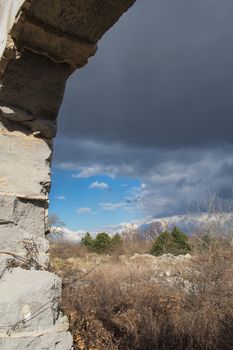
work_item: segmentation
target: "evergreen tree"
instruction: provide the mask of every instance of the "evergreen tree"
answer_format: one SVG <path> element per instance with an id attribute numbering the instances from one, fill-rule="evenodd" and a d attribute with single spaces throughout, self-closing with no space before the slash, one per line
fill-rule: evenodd
<path id="1" fill-rule="evenodd" d="M 88 248 L 92 248 L 94 244 L 94 241 L 92 237 L 88 231 L 83 238 L 81 240 L 81 245 L 86 247 Z"/>
<path id="2" fill-rule="evenodd" d="M 191 248 L 188 242 L 188 236 L 180 230 L 175 226 L 172 231 L 171 234 L 173 241 L 173 250 L 174 250 L 173 254 L 175 255 L 186 254 L 190 252 L 191 250 Z"/>
<path id="3" fill-rule="evenodd" d="M 111 250 L 113 251 L 119 247 L 123 244 L 123 240 L 120 234 L 118 233 L 116 233 L 111 239 Z"/>
<path id="4" fill-rule="evenodd" d="M 157 256 L 164 254 L 171 253 L 172 249 L 172 239 L 171 234 L 167 231 L 163 231 L 156 239 L 152 247 L 151 254 Z"/>
<path id="5" fill-rule="evenodd" d="M 183 255 L 188 253 L 191 251 L 191 247 L 188 242 L 188 236 L 176 227 L 174 227 L 172 231 L 172 232 L 165 231 L 160 234 L 155 240 L 151 250 L 151 254 L 157 256 L 169 253 L 175 255 Z"/>
<path id="6" fill-rule="evenodd" d="M 94 249 L 97 253 L 101 253 L 108 252 L 110 250 L 111 238 L 106 232 L 100 232 L 102 233 L 98 233 L 94 241 L 94 246 L 93 244 Z"/>

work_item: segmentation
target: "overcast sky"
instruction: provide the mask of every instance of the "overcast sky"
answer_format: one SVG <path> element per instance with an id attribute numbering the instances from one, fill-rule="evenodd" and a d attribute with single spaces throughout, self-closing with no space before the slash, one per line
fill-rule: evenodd
<path id="1" fill-rule="evenodd" d="M 64 101 L 59 116 L 59 132 L 55 144 L 54 179 L 59 171 L 59 181 L 54 181 L 53 188 L 51 210 L 56 211 L 58 207 L 59 196 L 67 197 L 60 182 L 63 176 L 64 183 L 67 176 L 73 179 L 69 186 L 84 178 L 91 180 L 86 185 L 86 191 L 89 202 L 83 207 L 77 191 L 76 214 L 73 212 L 72 226 L 78 227 L 80 220 L 80 214 L 84 214 L 82 226 L 92 210 L 92 200 L 97 203 L 99 192 L 110 190 L 106 188 L 88 188 L 94 183 L 105 183 L 109 188 L 108 179 L 116 181 L 116 192 L 120 181 L 123 189 L 123 176 L 128 182 L 133 181 L 131 194 L 120 192 L 116 202 L 108 198 L 108 205 L 114 204 L 112 220 L 117 211 L 122 213 L 122 220 L 128 220 L 123 211 L 127 212 L 135 210 L 134 217 L 153 216 L 158 217 L 185 213 L 189 207 L 212 191 L 218 188 L 221 198 L 231 198 L 233 185 L 233 32 L 233 0 L 139 0 L 100 41 L 98 52 L 85 68 L 76 72 L 68 82 Z M 92 219 L 94 226 L 98 216 L 101 222 L 105 226 L 103 208 L 99 202 L 101 217 L 97 209 Z M 69 197 L 64 205 L 69 208 Z M 114 186 L 111 181 L 111 190 L 114 194 Z M 90 189 L 93 194 L 93 199 L 90 195 Z"/>

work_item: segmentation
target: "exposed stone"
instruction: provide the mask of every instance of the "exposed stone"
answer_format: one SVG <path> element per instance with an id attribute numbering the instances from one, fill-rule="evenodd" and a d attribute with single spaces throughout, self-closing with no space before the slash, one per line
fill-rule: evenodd
<path id="1" fill-rule="evenodd" d="M 57 63 L 67 63 L 74 69 L 84 66 L 87 62 L 89 57 L 94 55 L 97 49 L 97 45 L 79 41 L 75 38 L 66 34 L 60 35 L 52 28 L 43 26 L 41 22 L 37 22 L 28 16 L 22 15 L 17 24 L 21 23 L 21 25 L 17 25 L 12 35 L 17 42 L 17 45 L 20 50 L 27 48 L 50 58 Z"/>
<path id="2" fill-rule="evenodd" d="M 0 161 L 1 165 L 0 172 L 0 193 L 12 193 L 30 195 L 35 195 L 33 196 L 44 194 L 45 199 L 46 197 L 44 186 L 41 184 L 50 182 L 50 168 L 51 146 L 42 139 L 35 137 L 31 134 L 28 134 L 27 130 L 21 127 L 21 130 L 10 130 L 5 127 L 5 125 L 0 126 Z"/>
<path id="3" fill-rule="evenodd" d="M 0 255 L 0 280 L 4 274 L 8 269 L 8 265 L 11 259 L 12 258 L 8 258 L 10 257 L 6 255 Z"/>
<path id="4" fill-rule="evenodd" d="M 33 265 L 38 264 L 42 266 L 46 266 L 48 262 L 47 252 L 49 247 L 48 242 L 44 237 L 45 225 L 47 210 L 47 201 L 31 200 L 23 198 L 19 198 L 12 196 L 0 195 L 0 242 L 1 240 L 0 257 L 4 256 L 4 252 L 11 252 L 24 257 L 30 260 Z M 13 255 L 10 259 L 15 259 Z"/>
<path id="5" fill-rule="evenodd" d="M 20 8 L 26 0 L 0 0 L 0 58 L 2 57 L 7 43 L 7 40 L 8 34 L 14 23 L 18 12 Z"/>
<path id="6" fill-rule="evenodd" d="M 9 34 L 6 42 L 6 47 L 3 56 L 1 57 L 0 64 L 0 78 L 2 77 L 4 73 L 7 66 L 9 60 L 13 58 L 15 53 L 15 46 L 13 41 Z M 1 46 L 1 41 L 0 44 Z"/>
<path id="7" fill-rule="evenodd" d="M 46 271 L 37 271 L 25 270 L 20 268 L 16 268 L 11 271 L 5 273 L 1 280 L 0 289 L 0 293 L 1 297 L 0 302 L 0 324 L 10 328 L 10 326 L 19 322 L 17 329 L 24 332 L 29 331 L 36 331 L 45 330 L 55 324 L 60 316 L 58 308 L 58 298 L 60 297 L 61 289 L 61 281 L 59 277 Z M 28 310 L 26 314 L 25 308 L 26 304 L 28 306 Z M 17 284 L 20 288 L 14 288 Z"/>
<path id="8" fill-rule="evenodd" d="M 70 332 L 57 332 L 56 327 L 51 328 L 49 333 L 45 334 L 41 334 L 41 332 L 32 334 L 30 338 L 25 336 L 23 337 L 20 336 L 17 338 L 7 336 L 4 338 L 0 338 L 0 349 L 3 350 L 26 350 L 24 349 L 31 350 L 73 350 L 72 343 L 72 338 Z"/>
<path id="9" fill-rule="evenodd" d="M 50 60 L 43 56 L 34 54 L 28 51 L 24 51 L 21 56 L 10 60 L 4 74 L 0 91 L 0 100 L 3 105 L 10 105 L 15 106 L 41 118 L 54 120 L 57 116 L 60 105 L 62 101 L 66 81 L 71 72 L 70 67 L 66 64 L 55 64 Z"/>
<path id="10" fill-rule="evenodd" d="M 36 132 L 38 137 L 40 135 L 46 138 L 52 138 L 56 136 L 57 126 L 56 122 L 55 121 L 39 119 L 35 119 L 35 120 L 24 122 L 23 125 L 28 126 L 34 133 Z"/>
<path id="11" fill-rule="evenodd" d="M 111 0 L 54 0 L 50 0 L 48 5 L 48 0 L 32 0 L 29 9 L 30 13 L 37 19 L 43 22 L 45 25 L 48 24 L 64 33 L 67 33 L 90 43 L 96 43 L 102 36 L 119 18 L 123 12 L 127 11 L 130 6 L 132 6 L 135 0 L 125 0 L 121 1 Z"/>
<path id="12" fill-rule="evenodd" d="M 53 120 L 46 120 L 38 118 L 23 110 L 16 107 L 8 106 L 0 106 L 0 113 L 8 120 L 10 120 L 21 124 L 29 128 L 33 133 L 37 133 L 37 136 L 42 136 L 46 138 L 51 138 L 55 137 L 57 129 L 57 125 L 55 121 Z"/>
<path id="13" fill-rule="evenodd" d="M 56 133 L 56 118 L 63 97 L 66 80 L 76 67 L 82 67 L 95 52 L 97 41 L 136 0 L 117 1 L 104 0 L 0 0 L 0 177 L 0 350 L 72 350 L 72 338 L 68 330 L 67 320 L 60 314 L 58 302 L 61 292 L 61 280 L 50 272 L 43 271 L 48 261 L 48 242 L 44 237 L 47 218 L 48 195 L 50 188 L 50 166 L 52 147 L 52 139 Z"/>
<path id="14" fill-rule="evenodd" d="M 47 202 L 43 201 L 24 199 L 15 197 L 5 196 L 0 196 L 0 225 L 7 224 L 12 224 L 25 231 L 31 234 L 31 235 L 43 237 L 44 235 L 45 211 L 47 207 Z"/>
<path id="15" fill-rule="evenodd" d="M 32 115 L 25 111 L 16 107 L 12 106 L 0 106 L 0 111 L 4 117 L 12 121 L 18 122 L 20 122 L 18 123 L 32 120 L 36 117 L 34 117 Z"/>
<path id="16" fill-rule="evenodd" d="M 1 280 L 0 287 L 0 293 L 1 297 L 0 302 L 0 341 L 1 349 L 26 349 L 30 343 L 29 349 L 62 349 L 70 349 L 72 345 L 72 340 L 70 335 L 66 333 L 68 329 L 67 319 L 63 317 L 59 310 L 58 301 L 61 291 L 61 282 L 60 278 L 53 274 L 45 271 L 36 271 L 24 270 L 20 268 L 16 268 L 11 271 L 5 273 Z M 8 339 L 7 330 L 12 339 Z M 55 335 L 57 338 L 54 344 Z M 18 289 L 14 287 L 18 285 Z"/>

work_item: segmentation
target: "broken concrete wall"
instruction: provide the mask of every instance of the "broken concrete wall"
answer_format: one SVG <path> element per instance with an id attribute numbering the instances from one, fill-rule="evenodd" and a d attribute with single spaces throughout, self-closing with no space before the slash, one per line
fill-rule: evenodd
<path id="1" fill-rule="evenodd" d="M 61 282 L 59 278 L 46 270 L 48 263 L 48 243 L 44 236 L 47 224 L 48 196 L 50 188 L 50 169 L 53 144 L 52 140 L 56 133 L 56 119 L 63 96 L 67 78 L 76 68 L 80 68 L 86 64 L 89 57 L 95 54 L 97 47 L 97 42 L 102 36 L 136 0 L 117 1 L 108 0 L 0 0 L 0 350 L 30 349 L 37 350 L 47 349 L 68 350 L 72 348 L 72 338 L 69 332 L 67 320 L 59 310 L 59 300 L 61 292 Z"/>

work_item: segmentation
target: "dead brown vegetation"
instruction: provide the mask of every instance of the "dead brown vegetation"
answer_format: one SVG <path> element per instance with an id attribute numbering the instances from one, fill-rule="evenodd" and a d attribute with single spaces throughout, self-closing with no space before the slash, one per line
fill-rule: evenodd
<path id="1" fill-rule="evenodd" d="M 54 242 L 50 244 L 50 255 L 52 262 L 54 258 L 58 257 L 61 259 L 66 259 L 74 257 L 83 257 L 87 255 L 87 249 L 79 244 L 71 243 L 67 242 L 63 241 L 65 242 L 57 242 L 59 243 Z"/>
<path id="2" fill-rule="evenodd" d="M 57 257 L 64 259 L 80 257 L 81 258 L 86 256 L 90 253 L 86 247 L 76 243 L 70 243 L 65 241 L 63 242 L 54 242 L 50 244 L 50 252 L 51 260 Z M 121 245 L 111 252 L 110 251 L 111 256 L 124 255 L 142 254 L 148 253 L 150 251 L 154 241 L 148 240 L 143 240 L 133 239 L 124 241 L 122 245 Z"/>
<path id="3" fill-rule="evenodd" d="M 233 284 L 232 280 L 233 268 L 233 255 L 232 248 L 224 243 L 214 244 L 211 248 L 201 250 L 202 244 L 198 241 L 195 255 L 191 261 L 191 265 L 183 272 L 183 276 L 193 287 L 188 291 L 181 288 L 172 288 L 163 283 L 149 283 L 148 276 L 145 266 L 133 269 L 119 259 L 111 258 L 100 266 L 84 273 L 81 269 L 67 269 L 62 271 L 64 284 L 62 302 L 62 306 L 70 321 L 70 327 L 75 340 L 75 350 L 171 350 L 228 350 L 233 349 Z"/>

